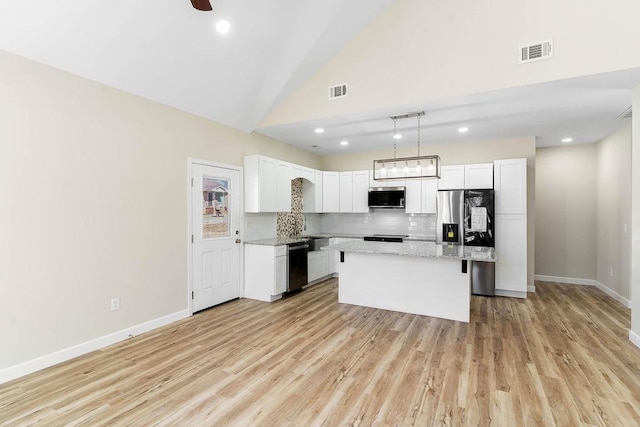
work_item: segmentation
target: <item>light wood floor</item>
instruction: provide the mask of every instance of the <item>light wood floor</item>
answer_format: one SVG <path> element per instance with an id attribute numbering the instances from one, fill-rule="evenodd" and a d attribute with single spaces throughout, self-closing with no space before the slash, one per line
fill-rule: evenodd
<path id="1" fill-rule="evenodd" d="M 433 318 L 338 304 L 336 280 L 329 280 L 294 297 L 270 304 L 247 300 L 234 301 L 173 324 L 10 383 L 0 386 L 0 425 L 162 425 L 317 426 L 359 425 L 363 426 L 446 425 L 548 426 L 553 425 L 640 425 L 640 350 L 629 342 L 630 311 L 593 287 L 540 283 L 527 300 L 473 297 L 471 323 L 467 324 Z"/>

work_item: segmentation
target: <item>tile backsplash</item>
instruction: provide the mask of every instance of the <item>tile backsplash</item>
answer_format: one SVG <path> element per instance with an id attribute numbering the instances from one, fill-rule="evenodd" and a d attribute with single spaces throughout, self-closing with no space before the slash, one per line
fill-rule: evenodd
<path id="1" fill-rule="evenodd" d="M 292 194 L 291 204 L 292 208 L 291 212 L 245 214 L 245 240 L 252 240 L 265 239 L 274 237 L 285 238 L 312 233 L 331 233 L 363 235 L 368 234 L 404 234 L 423 237 L 435 241 L 436 214 L 406 214 L 403 210 L 387 209 L 374 209 L 367 213 L 341 213 L 303 214 L 303 193 L 302 178 L 292 180 L 291 186 Z"/>
<path id="2" fill-rule="evenodd" d="M 303 234 L 304 224 L 304 218 L 302 213 L 303 203 L 303 185 L 302 178 L 296 178 L 291 181 L 291 212 L 278 212 L 277 215 L 276 236 L 279 238 L 286 238 L 296 236 Z"/>
<path id="3" fill-rule="evenodd" d="M 356 234 L 405 234 L 415 236 L 420 236 L 429 239 L 435 240 L 436 214 L 407 214 L 402 211 L 384 209 L 374 210 L 368 213 L 355 214 L 322 214 L 322 232 L 327 233 Z"/>

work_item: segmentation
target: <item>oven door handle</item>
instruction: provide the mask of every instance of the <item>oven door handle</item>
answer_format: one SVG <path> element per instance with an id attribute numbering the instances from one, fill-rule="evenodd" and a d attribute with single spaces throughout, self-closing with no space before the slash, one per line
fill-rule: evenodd
<path id="1" fill-rule="evenodd" d="M 293 251 L 297 250 L 308 249 L 309 247 L 309 245 L 307 243 L 306 245 L 302 245 L 290 246 L 288 248 L 289 251 Z"/>

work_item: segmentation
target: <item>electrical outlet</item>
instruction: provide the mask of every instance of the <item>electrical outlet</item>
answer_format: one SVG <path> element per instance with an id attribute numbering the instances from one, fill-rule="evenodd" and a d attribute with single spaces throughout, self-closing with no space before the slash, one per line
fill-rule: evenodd
<path id="1" fill-rule="evenodd" d="M 614 275 L 614 271 L 612 267 L 610 267 L 609 270 L 610 276 L 613 277 Z"/>
<path id="2" fill-rule="evenodd" d="M 623 233 L 626 234 L 628 233 L 628 227 L 626 223 L 624 224 L 623 225 Z"/>
<path id="3" fill-rule="evenodd" d="M 111 299 L 111 311 L 118 311 L 120 308 L 120 298 L 118 297 L 116 297 Z"/>

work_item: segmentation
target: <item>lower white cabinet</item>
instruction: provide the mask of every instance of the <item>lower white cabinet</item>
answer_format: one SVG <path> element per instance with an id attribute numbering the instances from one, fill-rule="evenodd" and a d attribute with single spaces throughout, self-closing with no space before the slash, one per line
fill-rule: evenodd
<path id="1" fill-rule="evenodd" d="M 329 265 L 328 261 L 330 252 L 325 250 L 323 251 L 316 251 L 308 252 L 308 282 L 312 282 L 323 277 L 327 276 L 329 273 Z"/>
<path id="2" fill-rule="evenodd" d="M 338 273 L 339 269 L 339 263 L 340 255 L 339 251 L 329 251 L 329 258 L 328 262 L 329 274 L 334 274 Z M 349 239 L 345 238 L 330 238 L 329 243 L 331 245 L 345 242 Z"/>
<path id="3" fill-rule="evenodd" d="M 495 282 L 496 294 L 500 295 L 526 297 L 527 287 L 527 216 L 518 214 L 514 215 L 503 215 L 499 214 L 495 216 L 495 233 L 496 239 L 495 243 L 497 262 L 496 261 Z"/>
<path id="4" fill-rule="evenodd" d="M 244 280 L 245 278 L 244 295 L 247 298 L 270 302 L 280 297 L 281 294 L 286 291 L 287 279 L 287 245 L 276 246 L 244 244 L 245 257 Z"/>

